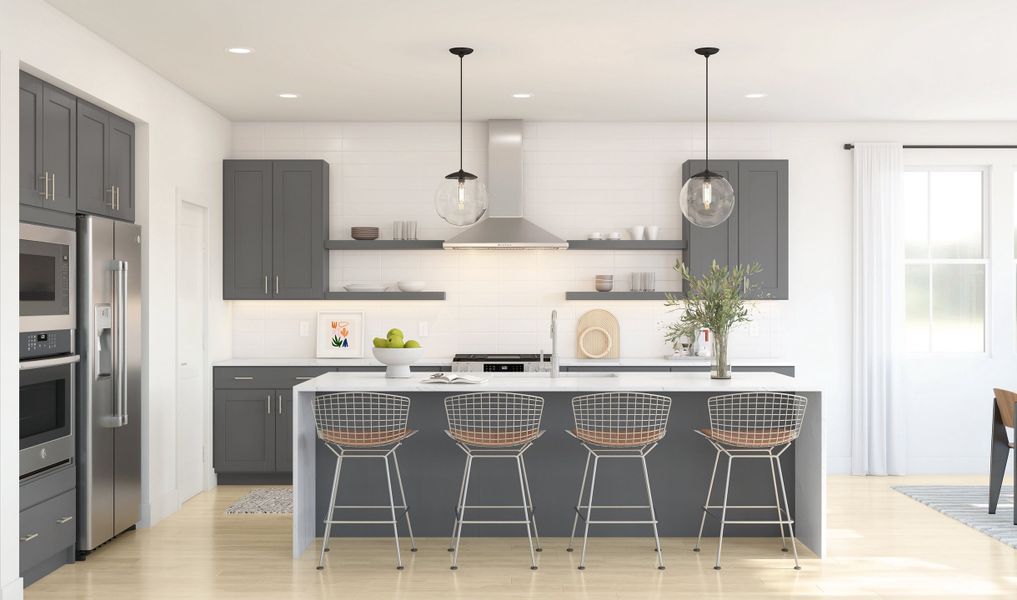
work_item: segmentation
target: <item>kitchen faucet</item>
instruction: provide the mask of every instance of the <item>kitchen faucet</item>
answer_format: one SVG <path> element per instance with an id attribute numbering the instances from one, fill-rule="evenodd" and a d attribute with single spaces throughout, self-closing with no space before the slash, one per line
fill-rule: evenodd
<path id="1" fill-rule="evenodd" d="M 559 357 L 557 345 L 557 311 L 552 309 L 550 332 L 552 343 L 551 366 L 550 375 L 553 379 L 559 377 L 560 366 L 559 361 Z"/>

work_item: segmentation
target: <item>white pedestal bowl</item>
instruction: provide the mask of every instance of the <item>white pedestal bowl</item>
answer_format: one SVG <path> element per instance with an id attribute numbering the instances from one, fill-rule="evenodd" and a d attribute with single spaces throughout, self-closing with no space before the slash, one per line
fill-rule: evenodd
<path id="1" fill-rule="evenodd" d="M 386 378 L 408 378 L 413 376 L 409 367 L 423 356 L 423 348 L 382 348 L 374 347 L 373 351 L 375 358 L 387 366 L 386 373 Z"/>

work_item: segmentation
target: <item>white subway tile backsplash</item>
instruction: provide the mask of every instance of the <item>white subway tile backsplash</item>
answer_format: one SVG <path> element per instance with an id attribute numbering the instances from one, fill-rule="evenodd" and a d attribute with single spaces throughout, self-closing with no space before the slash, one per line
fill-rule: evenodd
<path id="1" fill-rule="evenodd" d="M 412 340 L 426 321 L 429 335 L 421 340 L 428 356 L 449 356 L 457 352 L 550 352 L 549 325 L 551 309 L 559 313 L 559 347 L 563 356 L 574 357 L 577 319 L 593 307 L 610 310 L 621 321 L 621 354 L 632 357 L 662 356 L 671 352 L 660 331 L 662 322 L 678 317 L 659 302 L 564 301 L 566 290 L 593 290 L 595 274 L 614 274 L 616 290 L 628 290 L 631 271 L 654 272 L 658 291 L 681 289 L 672 266 L 681 253 L 625 251 L 334 251 L 330 253 L 329 285 L 334 291 L 351 282 L 395 283 L 399 280 L 425 280 L 428 290 L 446 291 L 445 302 L 233 302 L 233 354 L 238 357 L 313 357 L 317 311 L 348 310 L 365 312 L 365 341 L 400 326 Z M 631 225 L 658 225 L 660 239 L 680 239 L 681 227 L 677 198 L 681 185 L 681 162 L 701 155 L 704 142 L 701 125 L 682 123 L 529 123 L 524 123 L 524 213 L 535 223 L 567 239 L 581 239 L 591 232 L 621 232 L 626 239 Z M 458 130 L 454 123 L 236 123 L 232 132 L 234 158 L 319 158 L 330 162 L 330 232 L 333 239 L 349 239 L 350 226 L 379 226 L 382 239 L 391 239 L 394 220 L 417 220 L 419 239 L 446 239 L 461 231 L 438 218 L 433 209 L 434 193 L 443 176 L 459 167 Z M 731 334 L 733 356 L 779 356 L 782 350 L 780 324 L 785 317 L 783 304 L 760 302 L 753 307 L 755 328 L 739 327 Z M 711 157 L 769 157 L 774 149 L 770 126 L 711 125 Z M 487 180 L 487 131 L 485 122 L 464 124 L 464 167 Z M 299 336 L 299 321 L 310 321 L 313 335 Z"/>

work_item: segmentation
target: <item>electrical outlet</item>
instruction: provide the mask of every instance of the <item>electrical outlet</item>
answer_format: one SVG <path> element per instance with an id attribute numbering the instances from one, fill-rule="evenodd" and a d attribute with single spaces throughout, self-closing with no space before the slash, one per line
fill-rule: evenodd
<path id="1" fill-rule="evenodd" d="M 423 338 L 429 336 L 429 325 L 427 321 L 420 321 L 418 325 L 418 337 Z"/>
<path id="2" fill-rule="evenodd" d="M 299 333 L 300 337 L 308 337 L 310 334 L 310 321 L 299 321 Z"/>

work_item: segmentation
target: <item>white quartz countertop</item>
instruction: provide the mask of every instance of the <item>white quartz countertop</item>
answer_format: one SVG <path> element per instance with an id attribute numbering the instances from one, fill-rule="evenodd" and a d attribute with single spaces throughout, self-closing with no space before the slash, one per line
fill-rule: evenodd
<path id="1" fill-rule="evenodd" d="M 350 391 L 466 393 L 474 391 L 560 392 L 605 392 L 618 391 L 667 392 L 697 392 L 720 393 L 747 391 L 781 391 L 807 392 L 820 391 L 820 387 L 794 378 L 775 373 L 737 373 L 729 380 L 714 380 L 704 373 L 605 373 L 565 374 L 555 379 L 545 374 L 489 374 L 487 382 L 479 384 L 450 384 L 424 383 L 422 376 L 400 379 L 388 378 L 382 373 L 352 373 L 330 372 L 295 386 L 295 392 L 327 392 Z"/>
<path id="2" fill-rule="evenodd" d="M 287 358 L 233 358 L 214 362 L 212 366 L 225 367 L 340 367 L 385 366 L 372 357 L 353 359 Z M 592 359 L 562 358 L 559 363 L 565 367 L 582 366 L 617 367 L 710 366 L 711 358 L 685 357 L 674 359 L 658 357 L 646 358 Z M 764 366 L 794 366 L 793 362 L 785 359 L 769 358 L 733 358 L 729 361 L 735 367 Z M 452 362 L 451 356 L 420 359 L 414 366 L 435 367 L 449 367 Z"/>

